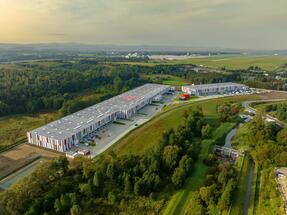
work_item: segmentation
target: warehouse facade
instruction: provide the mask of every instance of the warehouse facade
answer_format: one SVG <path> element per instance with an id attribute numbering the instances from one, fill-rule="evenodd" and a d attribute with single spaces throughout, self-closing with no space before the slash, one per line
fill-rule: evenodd
<path id="1" fill-rule="evenodd" d="M 249 89 L 246 85 L 229 82 L 227 82 L 223 83 L 205 84 L 200 85 L 196 85 L 182 86 L 182 91 L 189 94 L 189 95 L 202 96 L 219 94 L 230 93 L 235 91 L 239 91 L 241 90 L 245 91 Z"/>
<path id="2" fill-rule="evenodd" d="M 136 112 L 145 106 L 152 103 L 152 102 L 161 100 L 163 94 L 171 90 L 171 87 L 167 85 L 151 84 L 146 84 L 117 96 L 67 116 L 36 129 L 27 133 L 28 143 L 62 152 L 66 151 L 79 144 L 79 141 L 84 137 L 91 133 L 100 129 L 105 125 L 119 119 L 126 119 L 130 118 L 136 114 Z"/>

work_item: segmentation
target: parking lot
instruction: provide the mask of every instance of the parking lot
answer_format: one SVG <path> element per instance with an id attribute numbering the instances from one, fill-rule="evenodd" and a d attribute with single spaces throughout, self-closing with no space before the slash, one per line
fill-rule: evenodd
<path id="1" fill-rule="evenodd" d="M 155 115 L 165 106 L 173 102 L 174 99 L 177 95 L 177 93 L 170 95 L 164 95 L 163 100 L 159 103 L 154 103 L 150 104 L 139 110 L 137 114 L 131 118 L 127 120 L 120 119 L 112 123 L 108 124 L 96 132 L 91 133 L 90 135 L 82 139 L 78 147 L 74 147 L 69 153 L 71 154 L 76 151 L 89 150 L 91 158 L 96 156 L 96 155 L 100 154 L 111 146 L 128 133 L 132 130 L 151 119 Z"/>

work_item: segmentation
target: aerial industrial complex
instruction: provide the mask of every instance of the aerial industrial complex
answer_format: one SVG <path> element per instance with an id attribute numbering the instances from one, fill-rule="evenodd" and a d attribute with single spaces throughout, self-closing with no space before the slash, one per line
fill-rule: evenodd
<path id="1" fill-rule="evenodd" d="M 172 89 L 172 87 L 168 85 L 150 84 L 146 84 L 139 87 L 107 100 L 72 114 L 27 133 L 29 143 L 39 146 L 62 152 L 64 152 L 79 144 L 80 140 L 91 133 L 101 129 L 104 126 L 118 119 L 127 119 L 133 116 L 142 108 L 147 105 L 161 100 L 164 93 L 166 93 Z"/>
<path id="2" fill-rule="evenodd" d="M 194 85 L 182 86 L 182 90 L 184 93 L 188 93 L 190 95 L 201 96 L 218 94 L 233 93 L 241 91 L 245 91 L 249 89 L 246 85 L 228 82 L 224 82 L 226 83 L 205 84 L 199 85 Z"/>
<path id="3" fill-rule="evenodd" d="M 27 132 L 28 142 L 31 144 L 66 153 L 75 146 L 79 146 L 79 143 L 84 142 L 92 136 L 98 136 L 94 134 L 110 123 L 120 119 L 128 119 L 134 116 L 139 110 L 152 103 L 162 100 L 162 95 L 174 90 L 174 88 L 168 85 L 152 84 L 146 84 L 117 96 L 72 114 L 29 132 Z M 209 95 L 245 92 L 250 88 L 244 85 L 235 83 L 217 83 L 215 84 L 194 85 L 182 86 L 182 91 L 187 95 L 204 96 Z"/>

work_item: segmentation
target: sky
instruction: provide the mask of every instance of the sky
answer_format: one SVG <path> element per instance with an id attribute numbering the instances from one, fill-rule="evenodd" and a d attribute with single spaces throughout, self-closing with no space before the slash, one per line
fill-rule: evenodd
<path id="1" fill-rule="evenodd" d="M 38 43 L 61 42 L 71 42 L 95 44 L 136 45 L 161 45 L 195 47 L 229 48 L 252 49 L 287 49 L 287 0 L 0 0 L 0 43 Z"/>

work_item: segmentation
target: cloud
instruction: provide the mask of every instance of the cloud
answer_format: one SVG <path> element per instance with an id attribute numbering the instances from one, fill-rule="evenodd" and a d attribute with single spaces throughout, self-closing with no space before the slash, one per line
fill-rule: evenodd
<path id="1" fill-rule="evenodd" d="M 276 2 L 268 0 L 153 0 L 27 0 L 0 0 L 0 42 L 52 42 L 57 41 L 103 43 L 138 44 L 159 44 L 197 46 L 248 47 L 253 46 L 259 48 L 266 47 L 287 48 L 286 40 L 287 34 L 286 26 L 287 16 L 287 0 L 276 0 Z"/>

